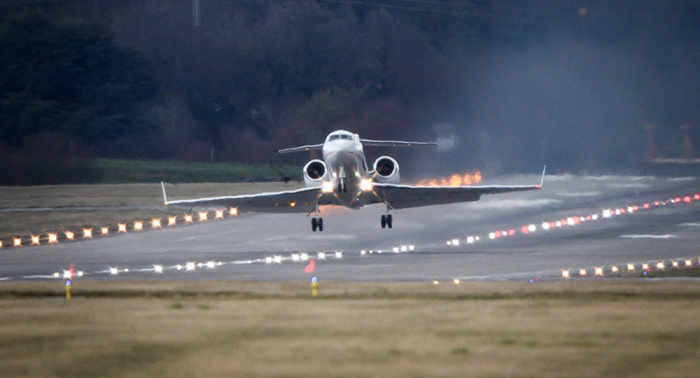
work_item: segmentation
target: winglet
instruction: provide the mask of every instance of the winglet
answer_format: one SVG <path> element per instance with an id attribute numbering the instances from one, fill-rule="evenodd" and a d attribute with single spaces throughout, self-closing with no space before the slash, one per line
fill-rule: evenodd
<path id="1" fill-rule="evenodd" d="M 168 202 L 165 188 L 164 183 L 165 182 L 161 182 L 161 184 L 163 195 L 164 204 L 167 205 L 168 205 Z"/>
<path id="2" fill-rule="evenodd" d="M 543 169 L 541 180 L 539 185 L 537 185 L 537 188 L 540 189 L 544 186 L 543 185 L 546 169 L 546 164 Z"/>

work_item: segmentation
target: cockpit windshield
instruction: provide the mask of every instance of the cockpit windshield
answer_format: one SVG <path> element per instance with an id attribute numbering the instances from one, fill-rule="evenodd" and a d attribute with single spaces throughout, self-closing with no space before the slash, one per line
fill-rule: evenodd
<path id="1" fill-rule="evenodd" d="M 332 141 L 340 139 L 343 140 L 353 140 L 353 139 L 352 135 L 346 134 L 333 134 L 328 137 L 328 141 Z"/>

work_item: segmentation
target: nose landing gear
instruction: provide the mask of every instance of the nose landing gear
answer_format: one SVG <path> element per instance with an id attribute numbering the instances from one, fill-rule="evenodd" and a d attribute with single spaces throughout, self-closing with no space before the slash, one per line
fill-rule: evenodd
<path id="1" fill-rule="evenodd" d="M 312 230 L 314 232 L 318 231 L 321 232 L 323 231 L 323 221 L 322 217 L 319 216 L 320 214 L 318 207 L 318 203 L 316 203 L 313 211 L 315 215 L 311 220 Z"/>

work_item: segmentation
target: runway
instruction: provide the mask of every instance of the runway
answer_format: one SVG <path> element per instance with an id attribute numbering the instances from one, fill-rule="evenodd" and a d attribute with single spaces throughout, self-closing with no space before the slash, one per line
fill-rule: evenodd
<path id="1" fill-rule="evenodd" d="M 385 211 L 381 204 L 357 210 L 338 208 L 322 208 L 325 232 L 311 232 L 310 218 L 297 214 L 248 214 L 173 226 L 164 225 L 162 229 L 138 231 L 131 229 L 121 234 L 78 241 L 17 248 L 6 246 L 0 250 L 0 280 L 21 281 L 62 279 L 72 263 L 81 275 L 77 280 L 221 280 L 304 281 L 314 276 L 323 281 L 426 281 L 478 280 L 483 281 L 561 280 L 564 271 L 574 280 L 585 274 L 587 278 L 616 276 L 615 269 L 626 270 L 629 263 L 637 271 L 646 263 L 654 270 L 660 261 L 666 269 L 673 269 L 673 264 L 697 266 L 700 250 L 700 180 L 693 178 L 559 175 L 546 177 L 544 188 L 538 191 L 487 196 L 477 202 L 394 211 L 394 229 L 380 229 L 380 217 Z M 539 176 L 502 177 L 483 184 L 533 184 L 539 182 Z M 316 260 L 314 273 L 304 273 L 311 259 Z"/>

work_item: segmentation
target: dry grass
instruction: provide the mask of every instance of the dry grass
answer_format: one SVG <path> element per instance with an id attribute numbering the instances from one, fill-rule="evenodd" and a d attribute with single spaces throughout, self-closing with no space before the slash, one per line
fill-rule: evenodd
<path id="1" fill-rule="evenodd" d="M 72 292 L 79 297 L 70 301 L 60 299 L 63 290 L 57 283 L 0 285 L 0 371 L 7 376 L 486 376 L 694 376 L 700 367 L 700 288 L 694 283 L 619 283 L 477 284 L 469 285 L 321 283 L 319 298 L 311 298 L 309 283 L 198 282 L 194 283 L 80 283 Z"/>
<path id="2" fill-rule="evenodd" d="M 57 208 L 61 209 L 49 211 L 6 211 L 0 213 L 0 238 L 8 246 L 13 237 L 23 237 L 27 238 L 31 235 L 45 235 L 50 232 L 81 231 L 83 227 L 115 226 L 119 223 L 165 217 L 169 214 L 181 214 L 182 210 L 164 208 L 160 184 L 122 184 L 118 185 L 71 185 L 20 187 L 0 187 L 0 209 Z M 166 185 L 169 199 L 179 199 L 257 193 L 265 191 L 293 190 L 304 184 L 291 182 L 288 184 L 276 183 L 192 184 Z M 128 209 L 75 209 L 84 207 L 93 208 L 120 207 Z"/>

